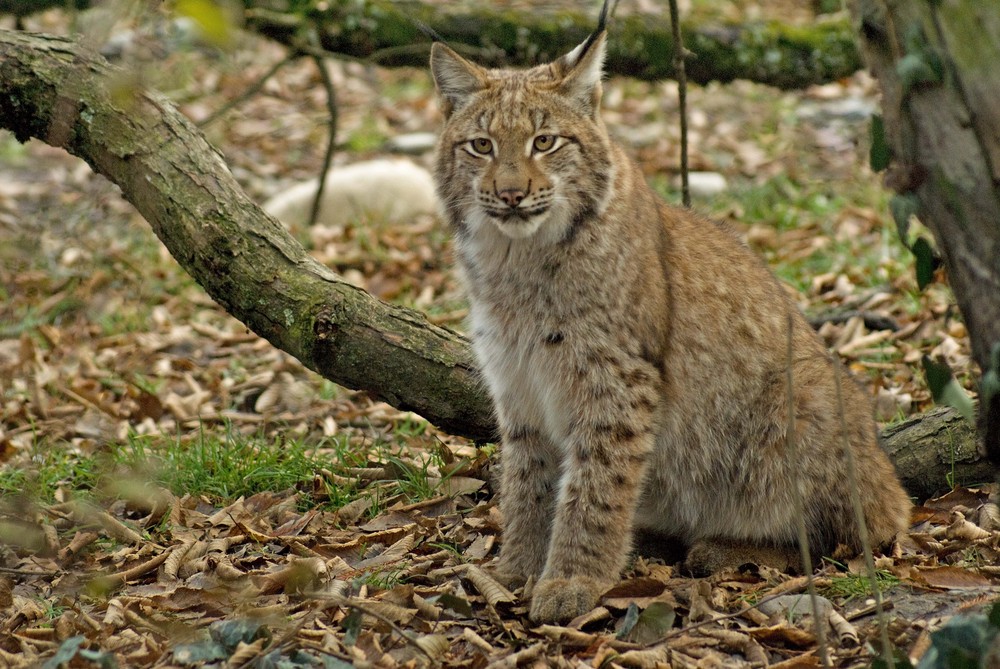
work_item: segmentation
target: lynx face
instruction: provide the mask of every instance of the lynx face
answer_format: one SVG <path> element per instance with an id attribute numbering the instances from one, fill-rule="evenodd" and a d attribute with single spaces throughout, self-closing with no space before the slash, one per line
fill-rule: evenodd
<path id="1" fill-rule="evenodd" d="M 546 238 L 559 239 L 568 233 L 575 220 L 602 212 L 608 196 L 611 159 L 597 110 L 600 92 L 600 62 L 579 62 L 570 55 L 554 63 L 523 71 L 487 70 L 466 61 L 446 47 L 436 44 L 432 54 L 432 69 L 443 100 L 447 118 L 438 159 L 438 170 L 455 176 L 438 187 L 448 210 L 460 210 L 463 216 L 455 223 L 460 232 L 474 232 L 483 226 L 495 226 L 503 235 L 515 239 L 528 238 L 544 229 Z"/>

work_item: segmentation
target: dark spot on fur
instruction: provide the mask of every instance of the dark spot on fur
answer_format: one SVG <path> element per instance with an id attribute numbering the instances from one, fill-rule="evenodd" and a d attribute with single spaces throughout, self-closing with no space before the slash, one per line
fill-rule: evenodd
<path id="1" fill-rule="evenodd" d="M 647 383 L 650 381 L 650 375 L 644 370 L 640 369 L 636 369 L 623 374 L 623 381 L 629 386 L 634 386 Z"/>
<path id="2" fill-rule="evenodd" d="M 596 212 L 593 206 L 587 206 L 578 213 L 574 218 L 561 241 L 561 244 L 567 246 L 572 244 L 576 239 L 588 221 L 594 217 Z"/>
<path id="3" fill-rule="evenodd" d="M 559 344 L 564 341 L 564 335 L 560 332 L 550 332 L 545 338 L 545 343 L 550 345 L 554 345 Z"/>
<path id="4" fill-rule="evenodd" d="M 603 423 L 594 425 L 594 430 L 600 433 L 609 435 L 613 440 L 620 441 L 628 441 L 633 439 L 637 436 L 637 432 L 630 426 L 622 423 Z"/>
<path id="5" fill-rule="evenodd" d="M 528 439 L 537 437 L 539 433 L 536 429 L 526 426 L 519 426 L 510 428 L 506 432 L 506 441 L 523 441 Z"/>

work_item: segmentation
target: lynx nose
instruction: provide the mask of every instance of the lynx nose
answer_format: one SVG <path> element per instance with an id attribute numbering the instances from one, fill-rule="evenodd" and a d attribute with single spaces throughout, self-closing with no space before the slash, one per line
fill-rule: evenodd
<path id="1" fill-rule="evenodd" d="M 497 193 L 498 197 L 507 205 L 512 208 L 516 208 L 524 199 L 527 195 L 523 189 L 512 188 L 502 190 Z"/>

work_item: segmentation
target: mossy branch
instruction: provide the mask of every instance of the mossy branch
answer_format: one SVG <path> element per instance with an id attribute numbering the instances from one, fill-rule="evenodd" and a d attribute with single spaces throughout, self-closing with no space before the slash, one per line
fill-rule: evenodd
<path id="1" fill-rule="evenodd" d="M 450 5 L 382 0 L 340 0 L 299 2 L 277 11 L 259 0 L 246 0 L 247 27 L 290 46 L 301 45 L 301 36 L 315 30 L 322 49 L 386 66 L 425 66 L 430 42 L 414 21 L 420 21 L 447 40 L 451 46 L 486 65 L 528 65 L 551 60 L 574 48 L 594 29 L 595 17 L 587 11 L 522 12 L 483 3 Z M 686 63 L 687 80 L 697 83 L 746 79 L 783 88 L 800 88 L 849 76 L 862 66 L 849 22 L 830 19 L 811 26 L 793 27 L 774 22 L 765 23 L 702 25 L 685 24 L 682 41 L 692 56 Z M 661 80 L 675 77 L 674 44 L 670 23 L 659 15 L 619 13 L 609 25 L 608 73 L 646 80 Z"/>
<path id="2" fill-rule="evenodd" d="M 100 58 L 66 39 L 0 31 L 0 127 L 10 129 L 21 142 L 33 136 L 78 156 L 120 187 L 125 198 L 136 206 L 177 261 L 224 308 L 255 332 L 325 377 L 350 388 L 366 390 L 397 407 L 418 412 L 446 430 L 486 441 L 494 432 L 488 399 L 478 383 L 468 344 L 460 335 L 433 325 L 417 312 L 387 304 L 351 285 L 311 258 L 280 224 L 257 207 L 239 187 L 220 156 L 193 125 L 160 95 L 142 90 L 121 91 L 119 73 Z"/>

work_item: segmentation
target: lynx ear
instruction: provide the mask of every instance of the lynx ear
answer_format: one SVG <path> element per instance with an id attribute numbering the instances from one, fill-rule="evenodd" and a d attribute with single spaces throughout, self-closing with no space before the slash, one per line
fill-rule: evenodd
<path id="1" fill-rule="evenodd" d="M 465 105 L 473 94 L 487 86 L 487 76 L 485 70 L 461 57 L 451 49 L 436 41 L 431 47 L 430 66 L 437 90 L 442 102 L 442 109 L 446 118 Z"/>
<path id="2" fill-rule="evenodd" d="M 602 30 L 593 34 L 585 41 L 555 63 L 563 73 L 563 78 L 558 87 L 559 92 L 573 101 L 580 112 L 592 117 L 597 117 L 602 90 L 601 84 L 605 56 L 606 32 Z"/>

